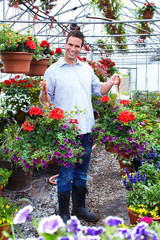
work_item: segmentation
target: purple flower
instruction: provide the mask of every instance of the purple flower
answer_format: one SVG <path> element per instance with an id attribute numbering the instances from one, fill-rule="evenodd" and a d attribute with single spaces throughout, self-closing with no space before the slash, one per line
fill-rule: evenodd
<path id="1" fill-rule="evenodd" d="M 103 133 L 104 131 L 104 129 L 100 129 L 100 133 Z"/>
<path id="2" fill-rule="evenodd" d="M 118 127 L 119 130 L 122 130 L 123 128 L 122 124 L 121 126 L 120 124 Z"/>
<path id="3" fill-rule="evenodd" d="M 28 165 L 27 163 L 25 166 L 26 169 L 29 169 L 30 167 L 29 163 Z"/>
<path id="4" fill-rule="evenodd" d="M 86 227 L 85 232 L 90 235 L 93 236 L 95 236 L 101 234 L 103 231 L 104 233 L 104 228 L 100 227 Z"/>
<path id="5" fill-rule="evenodd" d="M 26 160 L 24 158 L 22 162 L 24 165 L 26 164 Z"/>
<path id="6" fill-rule="evenodd" d="M 58 141 L 56 139 L 55 141 L 55 145 L 58 145 Z"/>
<path id="7" fill-rule="evenodd" d="M 56 150 L 54 153 L 55 156 L 58 156 L 58 152 Z"/>
<path id="8" fill-rule="evenodd" d="M 62 157 L 62 154 L 60 153 L 58 153 L 57 157 L 60 158 Z"/>
<path id="9" fill-rule="evenodd" d="M 67 137 L 64 141 L 66 144 L 68 141 Z"/>
<path id="10" fill-rule="evenodd" d="M 72 158 L 73 157 L 73 153 L 71 152 L 68 154 L 69 158 Z"/>
<path id="11" fill-rule="evenodd" d="M 66 153 L 62 156 L 64 156 L 64 158 L 68 158 L 70 156 Z"/>
<path id="12" fill-rule="evenodd" d="M 133 134 L 134 134 L 135 131 L 132 129 L 130 129 L 130 133 Z"/>
<path id="13" fill-rule="evenodd" d="M 118 217 L 110 216 L 109 216 L 104 220 L 104 224 L 108 224 L 110 226 L 118 226 L 120 224 L 124 223 L 123 219 Z"/>
<path id="14" fill-rule="evenodd" d="M 58 231 L 58 229 L 63 228 L 64 226 L 63 220 L 62 220 L 60 216 L 53 215 L 49 217 L 42 218 L 39 223 L 38 230 L 39 233 L 45 233 L 52 234 Z"/>
<path id="15" fill-rule="evenodd" d="M 65 145 L 60 145 L 61 150 L 65 150 L 66 145 L 65 147 Z"/>
<path id="16" fill-rule="evenodd" d="M 107 140 L 107 137 L 103 137 L 102 140 L 104 142 L 108 141 Z"/>
<path id="17" fill-rule="evenodd" d="M 47 126 L 46 130 L 48 133 L 50 131 L 48 127 Z"/>
<path id="18" fill-rule="evenodd" d="M 76 216 L 71 216 L 70 220 L 67 221 L 67 227 L 69 232 L 74 232 L 72 233 L 77 234 L 81 229 L 82 231 L 82 224 L 81 226 L 80 222 Z"/>
<path id="19" fill-rule="evenodd" d="M 108 140 L 111 141 L 114 139 L 110 136 L 108 136 Z"/>
<path id="20" fill-rule="evenodd" d="M 20 138 L 21 137 L 17 137 L 16 140 L 19 140 Z"/>
<path id="21" fill-rule="evenodd" d="M 46 163 L 46 161 L 45 160 L 41 160 L 41 164 L 45 165 Z"/>
<path id="22" fill-rule="evenodd" d="M 35 159 L 32 159 L 33 163 L 37 163 L 37 159 L 33 158 Z"/>
<path id="23" fill-rule="evenodd" d="M 63 125 L 62 129 L 64 130 L 65 129 L 69 127 L 67 125 Z"/>
<path id="24" fill-rule="evenodd" d="M 71 152 L 71 148 L 69 148 L 66 150 L 70 153 Z"/>
<path id="25" fill-rule="evenodd" d="M 70 163 L 66 162 L 61 163 L 63 164 L 63 167 L 64 165 L 67 169 L 70 165 Z"/>
<path id="26" fill-rule="evenodd" d="M 27 205 L 29 206 L 26 206 L 22 209 L 19 210 L 13 220 L 14 225 L 15 224 L 18 224 L 25 223 L 26 220 L 30 219 L 29 216 L 29 214 L 33 211 L 33 207 L 31 205 Z"/>

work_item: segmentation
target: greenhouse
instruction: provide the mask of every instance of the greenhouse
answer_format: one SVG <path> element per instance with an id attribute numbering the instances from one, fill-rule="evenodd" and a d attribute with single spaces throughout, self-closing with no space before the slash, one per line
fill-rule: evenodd
<path id="1" fill-rule="evenodd" d="M 156 240 L 160 239 L 160 68 L 159 64 L 160 58 L 160 0 L 146 0 L 0 0 L 1 15 L 0 20 L 0 108 L 1 152 L 0 169 L 0 238 L 4 240 L 13 239 L 99 240 L 114 239 Z"/>

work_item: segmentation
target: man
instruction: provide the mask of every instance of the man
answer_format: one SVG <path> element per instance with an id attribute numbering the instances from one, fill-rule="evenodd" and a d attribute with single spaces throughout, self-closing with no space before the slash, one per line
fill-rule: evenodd
<path id="1" fill-rule="evenodd" d="M 85 149 L 85 154 L 82 158 L 84 163 L 78 165 L 74 168 L 70 167 L 69 168 L 61 167 L 57 181 L 59 209 L 59 214 L 65 223 L 70 218 L 69 211 L 70 192 L 72 189 L 72 201 L 73 205 L 72 214 L 89 221 L 93 222 L 98 220 L 98 216 L 89 212 L 85 205 L 87 174 L 88 168 L 92 147 L 92 141 L 89 140 L 92 126 L 93 126 L 94 122 L 93 110 L 91 100 L 91 94 L 104 95 L 110 90 L 113 85 L 117 85 L 120 83 L 120 79 L 119 75 L 113 75 L 110 81 L 104 83 L 100 83 L 93 70 L 89 65 L 78 60 L 77 57 L 81 51 L 84 43 L 84 35 L 79 31 L 75 30 L 68 33 L 66 40 L 64 58 L 61 58 L 58 62 L 51 65 L 46 71 L 44 75 L 44 80 L 40 83 L 41 91 L 40 100 L 43 102 L 51 102 L 54 106 L 69 112 L 73 110 L 75 106 L 80 110 L 86 109 L 86 113 L 78 114 L 77 118 L 79 123 L 79 128 L 81 131 L 81 144 Z"/>

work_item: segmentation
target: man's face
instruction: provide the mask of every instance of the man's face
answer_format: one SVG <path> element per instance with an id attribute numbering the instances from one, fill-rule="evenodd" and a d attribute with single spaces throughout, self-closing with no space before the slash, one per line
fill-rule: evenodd
<path id="1" fill-rule="evenodd" d="M 65 55 L 66 59 L 71 60 L 72 60 L 76 59 L 79 54 L 80 53 L 82 49 L 81 44 L 82 46 L 82 40 L 80 38 L 72 37 L 73 36 L 69 37 L 68 41 L 65 45 Z"/>

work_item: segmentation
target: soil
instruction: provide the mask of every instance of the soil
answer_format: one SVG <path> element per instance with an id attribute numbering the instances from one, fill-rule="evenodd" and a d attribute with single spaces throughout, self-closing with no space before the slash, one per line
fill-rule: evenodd
<path id="1" fill-rule="evenodd" d="M 104 145 L 93 147 L 91 158 L 88 174 L 88 178 L 87 187 L 89 193 L 86 198 L 86 205 L 89 210 L 94 213 L 98 214 L 101 218 L 95 223 L 90 223 L 80 220 L 83 225 L 95 226 L 99 226 L 103 225 L 103 220 L 108 216 L 116 216 L 120 217 L 124 219 L 124 223 L 128 225 L 130 224 L 127 211 L 126 210 L 126 191 L 122 183 L 122 178 L 120 172 L 120 167 L 118 161 L 115 156 L 111 153 L 106 151 Z M 53 214 L 58 214 L 57 190 L 57 186 L 49 182 L 49 180 L 52 176 L 57 174 L 59 170 L 56 166 L 50 165 L 48 169 L 43 169 L 38 172 L 34 171 L 33 176 L 32 184 L 32 188 L 28 190 L 20 192 L 13 192 L 2 189 L 2 196 L 9 197 L 14 200 L 25 198 L 29 199 L 32 203 L 34 208 L 32 215 L 38 218 L 49 216 Z M 35 234 L 35 230 L 28 224 L 20 226 L 25 236 L 30 237 Z M 24 206 L 29 203 L 23 201 Z M 71 204 L 70 209 L 71 211 Z"/>

